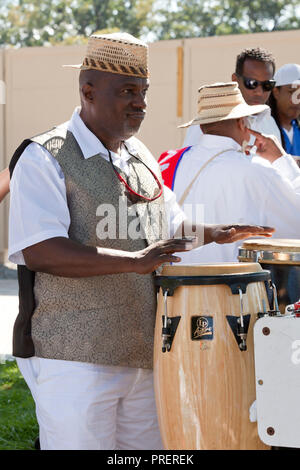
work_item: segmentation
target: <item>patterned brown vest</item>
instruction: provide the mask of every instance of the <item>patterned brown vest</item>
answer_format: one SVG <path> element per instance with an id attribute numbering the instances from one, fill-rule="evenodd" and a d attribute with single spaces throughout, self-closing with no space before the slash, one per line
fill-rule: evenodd
<path id="1" fill-rule="evenodd" d="M 55 276 L 38 272 L 35 276 L 34 290 L 35 304 L 31 332 L 35 353 L 39 357 L 87 362 L 100 364 L 147 368 L 152 368 L 154 326 L 156 307 L 156 293 L 153 274 L 141 275 L 135 273 L 106 275 L 84 278 L 69 278 Z M 124 185 L 120 183 L 109 162 L 99 155 L 85 159 L 77 142 L 72 133 L 59 126 L 48 132 L 30 140 L 42 145 L 56 158 L 64 173 L 68 206 L 71 220 L 69 231 L 69 238 L 87 246 L 100 247 L 129 251 L 136 251 L 159 239 L 166 238 L 167 234 L 163 196 L 152 202 L 131 203 L 125 196 Z M 157 186 L 148 169 L 132 156 L 129 161 L 130 169 L 130 186 L 137 192 L 153 195 Z M 138 157 L 161 179 L 159 168 L 155 160 L 143 144 L 135 138 Z"/>

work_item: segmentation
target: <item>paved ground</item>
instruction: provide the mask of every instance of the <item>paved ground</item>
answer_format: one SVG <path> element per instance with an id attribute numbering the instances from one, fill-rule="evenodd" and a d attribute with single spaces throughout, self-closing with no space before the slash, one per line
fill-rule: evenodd
<path id="1" fill-rule="evenodd" d="M 18 288 L 16 267 L 12 265 L 0 265 L 0 361 L 10 357 L 12 353 L 12 335 L 13 325 L 18 312 Z"/>

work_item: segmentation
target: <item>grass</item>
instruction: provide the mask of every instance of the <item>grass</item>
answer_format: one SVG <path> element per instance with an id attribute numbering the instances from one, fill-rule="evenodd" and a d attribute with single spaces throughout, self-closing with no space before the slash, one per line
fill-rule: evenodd
<path id="1" fill-rule="evenodd" d="M 0 450 L 33 450 L 35 440 L 38 435 L 38 426 L 35 414 L 35 405 L 30 392 L 19 370 L 15 361 L 7 361 L 2 364 L 0 362 Z"/>

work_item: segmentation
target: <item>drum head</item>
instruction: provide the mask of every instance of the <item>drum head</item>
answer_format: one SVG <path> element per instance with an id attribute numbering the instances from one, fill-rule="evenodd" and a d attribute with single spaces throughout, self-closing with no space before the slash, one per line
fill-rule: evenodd
<path id="1" fill-rule="evenodd" d="M 248 262 L 252 261 L 264 263 L 300 264 L 300 240 L 296 239 L 275 239 L 256 239 L 244 241 L 241 248 L 240 246 L 238 260 Z"/>
<path id="2" fill-rule="evenodd" d="M 243 242 L 242 248 L 253 250 L 261 250 L 279 252 L 296 252 L 300 253 L 300 240 L 296 239 L 275 239 L 259 239 L 247 240 Z"/>
<path id="3" fill-rule="evenodd" d="M 165 265 L 161 273 L 162 276 L 214 276 L 228 274 L 250 273 L 259 272 L 263 270 L 259 263 L 255 263 L 251 262 L 247 263 L 236 263 L 223 263 L 186 265 L 182 264 L 178 265 Z"/>

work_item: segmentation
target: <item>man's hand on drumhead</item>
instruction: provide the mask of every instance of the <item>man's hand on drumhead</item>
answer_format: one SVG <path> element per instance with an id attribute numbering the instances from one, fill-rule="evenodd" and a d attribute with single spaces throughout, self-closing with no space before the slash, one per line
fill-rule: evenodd
<path id="1" fill-rule="evenodd" d="M 174 256 L 174 253 L 188 251 L 196 247 L 198 241 L 196 237 L 188 237 L 186 238 L 174 238 L 157 242 L 140 251 L 133 253 L 134 257 L 134 271 L 140 274 L 146 274 L 152 272 L 164 263 L 173 263 L 180 262 L 181 258 L 177 256 Z"/>
<path id="2" fill-rule="evenodd" d="M 217 225 L 209 227 L 208 236 L 205 237 L 205 243 L 209 243 L 214 242 L 219 244 L 232 243 L 243 239 L 260 236 L 267 237 L 271 237 L 275 230 L 274 228 L 263 226 L 245 225 L 236 224 L 232 225 Z"/>

